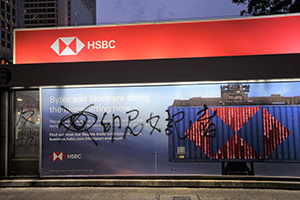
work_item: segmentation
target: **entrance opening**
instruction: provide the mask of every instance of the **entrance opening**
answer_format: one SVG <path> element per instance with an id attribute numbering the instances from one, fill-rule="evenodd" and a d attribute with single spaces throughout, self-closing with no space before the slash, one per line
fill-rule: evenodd
<path id="1" fill-rule="evenodd" d="M 246 162 L 227 162 L 227 164 L 224 163 L 226 162 L 222 162 L 222 175 L 254 175 L 254 166 L 253 162 L 249 163 L 249 165 L 248 166 Z"/>

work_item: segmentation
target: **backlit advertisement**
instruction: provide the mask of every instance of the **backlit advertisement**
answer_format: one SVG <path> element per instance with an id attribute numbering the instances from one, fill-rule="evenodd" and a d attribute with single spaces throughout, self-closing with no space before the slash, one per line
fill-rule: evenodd
<path id="1" fill-rule="evenodd" d="M 180 22 L 117 25 L 76 27 L 43 28 L 41 29 L 16 29 L 14 33 L 14 64 L 47 63 L 80 62 L 110 61 L 131 60 L 158 59 L 190 58 L 209 57 L 236 56 L 290 54 L 300 53 L 299 37 L 300 33 L 300 27 L 294 25 L 300 23 L 300 15 L 278 15 L 276 16 L 230 19 Z"/>
<path id="2" fill-rule="evenodd" d="M 300 102 L 300 82 L 296 81 L 282 82 L 221 82 L 186 84 L 123 86 L 41 88 L 42 102 L 42 127 L 41 176 L 72 175 L 123 175 L 168 174 L 200 174 L 208 170 L 203 168 L 202 162 L 237 160 L 252 162 L 298 162 L 300 158 L 299 108 Z"/>

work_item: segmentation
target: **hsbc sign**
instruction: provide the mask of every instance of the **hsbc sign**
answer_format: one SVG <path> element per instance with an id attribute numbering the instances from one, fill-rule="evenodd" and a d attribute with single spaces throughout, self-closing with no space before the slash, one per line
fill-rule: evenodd
<path id="1" fill-rule="evenodd" d="M 66 157 L 66 155 L 62 152 L 53 152 L 50 156 L 50 158 L 54 161 L 63 161 Z"/>
<path id="2" fill-rule="evenodd" d="M 100 41 L 88 41 L 88 45 L 87 43 L 88 49 L 114 49 L 116 46 L 116 42 L 113 40 L 108 41 L 104 40 Z"/>
<path id="3" fill-rule="evenodd" d="M 52 48 L 57 55 L 62 56 L 76 55 L 86 46 L 81 40 L 76 37 L 59 37 L 50 47 Z M 87 48 L 90 49 L 114 49 L 116 46 L 116 42 L 113 40 L 108 41 L 104 40 L 102 41 L 88 41 L 87 44 Z"/>
<path id="4" fill-rule="evenodd" d="M 64 159 L 78 160 L 82 158 L 81 155 L 82 154 L 68 154 L 66 155 L 62 152 L 53 152 L 50 156 L 50 158 L 54 161 L 64 161 Z"/>
<path id="5" fill-rule="evenodd" d="M 85 45 L 76 37 L 59 37 L 51 46 L 51 48 L 59 55 L 77 55 L 82 49 Z"/>
<path id="6" fill-rule="evenodd" d="M 158 59 L 189 58 L 233 56 L 267 55 L 282 54 L 291 54 L 300 53 L 299 37 L 300 33 L 300 26 L 295 26 L 295 24 L 300 24 L 300 15 L 273 16 L 248 18 L 203 21 L 159 23 L 151 24 L 138 24 L 106 26 L 72 27 L 33 29 L 16 29 L 14 33 L 14 64 L 47 63 L 76 62 L 85 62 L 131 60 Z"/>

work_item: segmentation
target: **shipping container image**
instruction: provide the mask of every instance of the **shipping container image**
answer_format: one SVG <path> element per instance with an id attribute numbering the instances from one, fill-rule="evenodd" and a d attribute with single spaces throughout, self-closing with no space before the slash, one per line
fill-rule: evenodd
<path id="1" fill-rule="evenodd" d="M 195 97 L 188 100 L 174 100 L 173 105 L 169 107 L 169 115 L 172 120 L 173 124 L 169 126 L 169 160 L 175 162 L 198 161 L 239 162 L 300 162 L 300 135 L 299 130 L 300 100 L 300 96 L 288 97 L 283 97 L 280 95 L 272 95 L 269 97 L 248 97 L 249 85 L 221 85 L 221 98 L 207 98 Z"/>

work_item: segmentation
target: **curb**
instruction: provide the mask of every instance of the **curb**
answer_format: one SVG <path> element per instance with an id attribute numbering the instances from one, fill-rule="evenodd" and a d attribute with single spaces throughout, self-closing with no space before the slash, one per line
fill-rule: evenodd
<path id="1" fill-rule="evenodd" d="M 96 178 L 92 177 L 78 178 L 68 178 L 64 177 L 58 178 L 32 178 L 4 179 L 0 180 L 0 188 L 9 187 L 177 187 L 200 188 L 232 188 L 265 189 L 273 189 L 296 190 L 300 189 L 300 178 L 257 177 L 236 177 L 232 176 L 224 177 L 196 177 L 160 177 L 156 176 L 154 177 L 114 177 Z"/>

